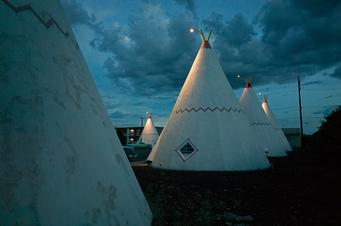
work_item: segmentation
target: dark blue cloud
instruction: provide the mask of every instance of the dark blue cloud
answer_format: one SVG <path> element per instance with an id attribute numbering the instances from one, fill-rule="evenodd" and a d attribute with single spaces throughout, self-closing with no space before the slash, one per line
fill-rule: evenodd
<path id="1" fill-rule="evenodd" d="M 303 77 L 311 75 L 325 69 L 338 65 L 340 61 L 341 43 L 341 1 L 325 0 L 306 1 L 302 0 L 278 0 L 265 2 L 252 24 L 243 14 L 238 14 L 227 20 L 221 15 L 213 13 L 201 22 L 206 31 L 213 29 L 212 46 L 219 56 L 221 64 L 231 83 L 235 87 L 242 87 L 244 83 L 236 79 L 236 75 L 240 74 L 244 78 L 251 78 L 256 85 L 273 82 L 282 83 L 293 81 L 299 75 Z M 130 17 L 127 25 L 116 23 L 110 28 L 104 27 L 96 21 L 95 17 L 84 10 L 79 1 L 64 0 L 67 13 L 74 25 L 84 24 L 95 30 L 99 37 L 92 41 L 92 46 L 98 50 L 106 53 L 110 56 L 103 64 L 111 81 L 121 87 L 127 92 L 143 95 L 151 95 L 179 90 L 189 70 L 199 46 L 200 39 L 194 35 L 187 32 L 188 28 L 199 24 L 192 14 L 180 13 L 169 16 L 164 8 L 155 1 L 146 1 L 140 5 L 140 13 Z M 195 12 L 196 6 L 195 1 L 187 0 L 174 0 L 187 10 Z M 332 76 L 340 79 L 341 69 L 337 68 Z"/>
<path id="2" fill-rule="evenodd" d="M 339 106 L 335 105 L 333 106 L 326 106 L 322 108 L 324 109 L 313 112 L 314 115 L 321 115 L 326 116 L 328 115 Z"/>
<path id="3" fill-rule="evenodd" d="M 112 112 L 109 114 L 110 118 L 117 119 L 121 119 L 125 117 L 126 115 L 120 111 L 115 111 L 113 112 Z"/>
<path id="4" fill-rule="evenodd" d="M 196 17 L 197 15 L 196 8 L 197 8 L 195 0 L 175 0 L 175 2 L 181 5 L 185 6 L 185 8 L 191 12 L 192 12 L 193 16 Z"/>
<path id="5" fill-rule="evenodd" d="M 69 20 L 73 28 L 76 28 L 77 26 L 84 25 L 89 27 L 95 31 L 101 33 L 103 28 L 102 24 L 98 22 L 97 21 L 95 15 L 94 15 L 90 13 L 86 10 L 84 8 L 80 1 L 76 0 L 62 0 L 62 5 Z"/>
<path id="6" fill-rule="evenodd" d="M 94 23 L 96 19 L 95 20 L 95 16 L 89 13 L 84 9 L 82 4 L 80 2 L 73 0 L 62 0 L 63 6 L 66 14 L 69 20 L 72 25 L 76 25 L 85 24 L 90 25 Z"/>
<path id="7" fill-rule="evenodd" d="M 306 82 L 302 83 L 302 86 L 306 86 L 320 84 L 324 82 L 322 81 L 309 81 L 311 82 Z"/>
<path id="8" fill-rule="evenodd" d="M 271 61 L 287 67 L 303 65 L 316 65 L 318 69 L 330 66 L 340 61 L 339 53 L 341 49 L 340 45 L 341 35 L 341 1 L 326 0 L 305 1 L 299 0 L 280 0 L 278 1 L 271 1 L 265 5 L 259 14 L 258 19 L 263 33 L 262 38 L 263 42 L 269 46 Z"/>
<path id="9" fill-rule="evenodd" d="M 341 66 L 338 66 L 331 75 L 331 76 L 336 78 L 341 79 Z"/>
<path id="10" fill-rule="evenodd" d="M 212 28 L 216 33 L 216 37 L 214 41 L 214 47 L 219 54 L 222 65 L 233 86 L 238 87 L 242 85 L 236 78 L 236 74 L 240 74 L 247 78 L 251 78 L 255 84 L 265 84 L 270 82 L 283 83 L 293 81 L 299 75 L 302 77 L 311 75 L 328 68 L 335 66 L 340 62 L 341 42 L 341 1 L 326 1 L 318 0 L 312 1 L 290 0 L 279 0 L 275 1 L 269 1 L 263 6 L 255 19 L 255 23 L 248 22 L 243 15 L 237 15 L 230 20 L 224 20 L 223 15 L 212 14 L 210 18 L 205 19 L 203 22 L 206 28 Z M 331 76 L 338 77 L 339 69 Z"/>
<path id="11" fill-rule="evenodd" d="M 251 41 L 252 37 L 256 34 L 253 27 L 242 14 L 238 14 L 234 16 L 231 20 L 224 21 L 223 16 L 215 13 L 213 13 L 210 17 L 204 20 L 203 23 L 207 31 L 208 30 L 213 29 L 216 40 L 215 44 L 222 47 L 227 44 L 233 47 L 239 47 Z"/>
<path id="12" fill-rule="evenodd" d="M 92 45 L 100 51 L 109 53 L 111 57 L 107 59 L 104 65 L 108 72 L 108 76 L 115 82 L 126 88 L 131 92 L 146 95 L 151 95 L 156 93 L 173 91 L 181 86 L 194 59 L 195 53 L 199 44 L 197 37 L 188 32 L 188 28 L 193 25 L 193 17 L 187 15 L 181 14 L 177 17 L 168 17 L 160 6 L 145 3 L 141 9 L 141 14 L 131 17 L 127 27 L 118 25 L 104 31 L 103 35 L 97 39 L 93 41 Z"/>

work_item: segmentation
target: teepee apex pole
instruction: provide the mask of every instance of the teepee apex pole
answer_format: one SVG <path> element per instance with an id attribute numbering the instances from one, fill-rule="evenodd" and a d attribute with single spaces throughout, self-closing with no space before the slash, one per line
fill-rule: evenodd
<path id="1" fill-rule="evenodd" d="M 206 42 L 205 36 L 203 31 L 201 29 L 200 34 L 201 32 L 201 36 L 204 42 L 205 40 Z"/>
<path id="2" fill-rule="evenodd" d="M 209 41 L 212 33 L 212 30 L 210 30 L 209 35 L 207 41 Z"/>

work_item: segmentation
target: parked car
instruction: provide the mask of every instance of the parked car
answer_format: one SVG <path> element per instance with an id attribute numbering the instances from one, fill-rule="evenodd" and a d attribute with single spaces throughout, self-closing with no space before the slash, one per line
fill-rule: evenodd
<path id="1" fill-rule="evenodd" d="M 130 146 L 123 146 L 124 151 L 126 155 L 129 160 L 130 161 L 138 156 L 137 155 L 135 148 Z"/>

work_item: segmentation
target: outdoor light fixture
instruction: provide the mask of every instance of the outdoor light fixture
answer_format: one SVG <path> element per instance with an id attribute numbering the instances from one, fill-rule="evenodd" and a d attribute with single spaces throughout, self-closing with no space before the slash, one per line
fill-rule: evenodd
<path id="1" fill-rule="evenodd" d="M 191 27 L 189 30 L 189 32 L 194 33 L 195 32 L 199 32 L 200 33 L 202 32 L 197 29 L 198 28 Z"/>

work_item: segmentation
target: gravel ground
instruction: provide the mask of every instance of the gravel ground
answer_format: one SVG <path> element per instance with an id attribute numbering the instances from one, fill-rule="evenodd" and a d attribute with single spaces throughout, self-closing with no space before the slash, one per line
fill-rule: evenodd
<path id="1" fill-rule="evenodd" d="M 153 225 L 182 225 L 186 226 L 193 225 L 341 225 L 341 171 L 336 159 L 330 156 L 326 158 L 307 152 L 298 151 L 283 159 L 272 159 L 273 169 L 264 171 L 236 173 L 210 172 L 188 172 L 157 170 L 143 165 L 132 166 L 145 195 L 148 200 L 154 215 Z"/>

